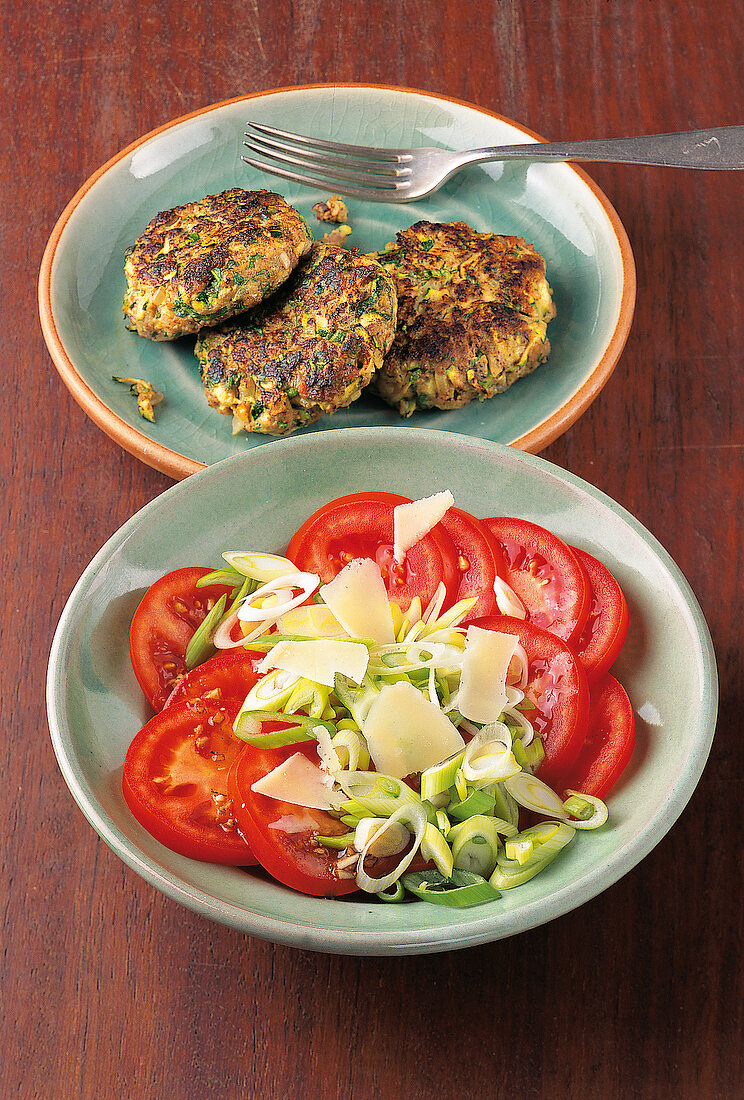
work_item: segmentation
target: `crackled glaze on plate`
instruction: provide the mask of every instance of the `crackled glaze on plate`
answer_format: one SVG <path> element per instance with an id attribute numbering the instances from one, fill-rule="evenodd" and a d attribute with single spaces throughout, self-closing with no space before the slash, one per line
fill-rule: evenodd
<path id="1" fill-rule="evenodd" d="M 169 124 L 131 144 L 95 173 L 71 200 L 54 229 L 43 258 L 39 284 L 40 315 L 46 342 L 59 374 L 85 412 L 125 449 L 168 475 L 181 479 L 206 465 L 266 443 L 269 437 L 245 433 L 231 435 L 231 420 L 207 407 L 193 352 L 193 337 L 166 344 L 147 341 L 125 329 L 121 304 L 125 288 L 123 255 L 155 213 L 233 186 L 277 190 L 306 217 L 319 238 L 328 227 L 315 221 L 311 205 L 328 194 L 261 173 L 241 162 L 243 130 L 249 119 L 337 140 L 376 145 L 434 145 L 456 149 L 537 139 L 536 135 L 512 121 L 464 103 L 412 90 L 362 85 L 317 85 L 259 93 L 213 106 Z M 548 363 L 498 397 L 460 410 L 417 412 L 408 423 L 375 396 L 365 395 L 351 407 L 302 430 L 305 436 L 345 427 L 406 425 L 450 431 L 498 441 L 535 453 L 563 433 L 590 404 L 612 373 L 630 328 L 635 298 L 635 266 L 625 231 L 608 200 L 582 170 L 571 165 L 513 162 L 468 168 L 428 199 L 400 206 L 349 200 L 352 245 L 363 251 L 378 250 L 416 220 L 466 221 L 477 230 L 524 236 L 545 256 L 558 313 L 548 330 L 553 350 Z M 141 419 L 127 387 L 112 381 L 112 376 L 145 378 L 166 394 L 153 425 Z"/>
<path id="2" fill-rule="evenodd" d="M 707 758 L 717 715 L 717 677 L 710 637 L 702 613 L 682 574 L 653 536 L 617 504 L 581 480 L 536 457 L 502 444 L 410 427 L 349 429 L 293 438 L 222 461 L 164 492 L 125 524 L 98 553 L 76 586 L 61 618 L 51 651 L 47 695 L 52 739 L 62 772 L 80 808 L 107 844 L 140 875 L 166 895 L 209 918 L 258 937 L 320 951 L 365 955 L 418 954 L 456 949 L 507 937 L 567 913 L 617 881 L 643 858 L 672 826 L 691 796 Z M 597 833 L 581 835 L 544 873 L 494 902 L 463 912 L 420 903 L 398 906 L 358 898 L 329 901 L 298 895 L 256 873 L 198 863 L 169 852 L 148 835 L 129 814 L 119 787 L 127 745 L 149 715 L 128 661 L 127 632 L 132 614 L 146 587 L 166 571 L 187 564 L 217 565 L 223 549 L 252 548 L 281 552 L 299 523 L 324 502 L 349 492 L 380 488 L 419 498 L 447 487 L 458 505 L 478 515 L 514 514 L 535 520 L 604 561 L 621 583 L 631 608 L 629 638 L 615 668 L 638 714 L 638 741 L 633 761 L 609 799 L 610 823 Z"/>

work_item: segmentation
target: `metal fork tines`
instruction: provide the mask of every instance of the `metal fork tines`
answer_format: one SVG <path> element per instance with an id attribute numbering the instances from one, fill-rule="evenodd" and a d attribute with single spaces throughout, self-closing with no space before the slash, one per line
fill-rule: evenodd
<path id="1" fill-rule="evenodd" d="M 248 164 L 276 175 L 310 185 L 338 188 L 345 194 L 377 201 L 405 202 L 431 194 L 463 167 L 485 162 L 518 159 L 529 161 L 591 161 L 719 170 L 744 169 L 744 125 L 633 137 L 551 143 L 535 142 L 487 147 L 458 151 L 438 148 L 390 149 L 349 145 L 309 137 L 250 122 L 244 145 L 264 159 L 242 157 Z"/>
<path id="2" fill-rule="evenodd" d="M 342 184 L 345 194 L 369 197 L 369 192 L 379 192 L 379 198 L 389 198 L 405 184 L 410 174 L 411 155 L 408 151 L 350 145 L 304 136 L 261 124 L 248 123 L 244 145 L 254 156 L 243 156 L 241 160 L 254 167 L 278 176 L 315 186 L 330 187 Z"/>

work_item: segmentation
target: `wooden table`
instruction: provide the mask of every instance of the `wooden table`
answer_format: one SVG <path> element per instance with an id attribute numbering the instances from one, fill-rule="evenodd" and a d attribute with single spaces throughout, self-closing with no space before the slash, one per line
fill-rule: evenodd
<path id="1" fill-rule="evenodd" d="M 605 1100 L 744 1097 L 743 872 L 744 676 L 741 502 L 744 498 L 742 175 L 604 166 L 589 169 L 627 227 L 637 261 L 638 299 L 634 325 L 621 362 L 593 406 L 543 457 L 593 483 L 631 511 L 665 546 L 690 581 L 710 624 L 721 675 L 720 721 L 708 767 L 682 819 L 638 868 L 582 909 L 512 940 L 439 956 L 365 959 L 311 953 L 248 938 L 176 906 L 127 869 L 100 841 L 77 809 L 59 773 L 45 723 L 44 676 L 51 635 L 70 591 L 87 562 L 122 522 L 172 483 L 118 448 L 78 409 L 54 370 L 39 330 L 35 285 L 44 244 L 67 200 L 99 165 L 144 132 L 198 107 L 261 89 L 320 81 L 400 84 L 456 97 L 504 114 L 551 138 L 609 136 L 738 123 L 744 119 L 744 3 L 701 0 L 690 6 L 666 0 L 553 0 L 552 4 L 409 0 L 338 4 L 296 0 L 282 13 L 269 2 L 202 4 L 30 0 L 6 9 L 2 39 L 3 133 L 2 301 L 7 339 L 1 414 L 4 611 L 2 615 L 3 836 L 2 843 L 2 1096 L 71 1098 L 336 1097 L 352 1100 L 416 1096 L 449 1098 L 597 1096 Z"/>

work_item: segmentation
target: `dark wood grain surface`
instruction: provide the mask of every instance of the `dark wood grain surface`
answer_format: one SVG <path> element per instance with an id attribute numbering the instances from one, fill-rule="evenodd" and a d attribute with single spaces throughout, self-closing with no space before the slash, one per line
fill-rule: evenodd
<path id="1" fill-rule="evenodd" d="M 0 419 L 3 610 L 0 619 L 2 806 L 0 837 L 2 918 L 0 1095 L 4 1097 L 101 1098 L 455 1098 L 596 1096 L 606 1100 L 744 1097 L 744 987 L 742 869 L 744 742 L 743 536 L 744 440 L 742 257 L 744 175 L 605 166 L 589 168 L 627 228 L 637 261 L 638 301 L 632 332 L 614 376 L 587 413 L 543 455 L 596 485 L 632 512 L 660 540 L 686 574 L 709 621 L 721 677 L 720 720 L 708 767 L 683 817 L 639 867 L 580 910 L 514 939 L 440 956 L 366 959 L 314 954 L 246 937 L 193 914 L 157 893 L 109 852 L 77 809 L 58 770 L 46 725 L 44 677 L 51 637 L 68 595 L 87 562 L 122 522 L 172 483 L 115 446 L 75 405 L 51 364 L 38 323 L 36 285 L 44 245 L 63 207 L 89 175 L 127 143 L 176 116 L 243 93 L 315 81 L 393 83 L 457 97 L 509 116 L 550 138 L 610 136 L 744 122 L 744 2 L 617 0 L 344 2 L 333 6 L 318 0 L 174 3 L 27 0 L 3 8 L 0 275 L 5 341 Z"/>

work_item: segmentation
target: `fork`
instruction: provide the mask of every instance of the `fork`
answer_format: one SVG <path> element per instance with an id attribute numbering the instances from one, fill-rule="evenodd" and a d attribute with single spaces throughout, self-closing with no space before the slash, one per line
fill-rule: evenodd
<path id="1" fill-rule="evenodd" d="M 308 185 L 333 188 L 344 194 L 368 200 L 400 203 L 422 198 L 436 191 L 452 176 L 467 165 L 490 161 L 517 159 L 536 161 L 592 161 L 717 170 L 744 169 L 744 125 L 624 138 L 570 142 L 516 144 L 459 151 L 428 147 L 400 149 L 343 144 L 293 133 L 270 126 L 251 122 L 247 124 L 244 145 L 253 155 L 241 157 L 247 164 L 272 174 Z"/>

